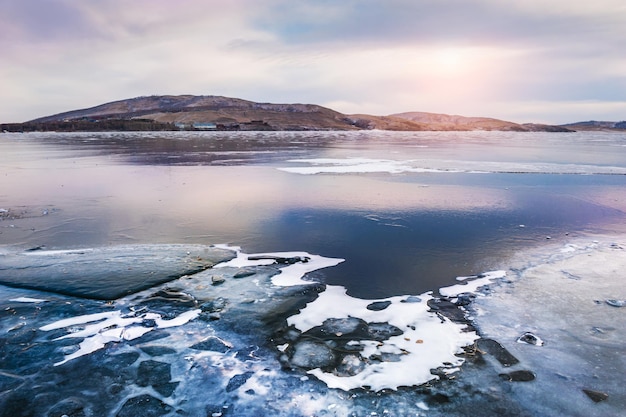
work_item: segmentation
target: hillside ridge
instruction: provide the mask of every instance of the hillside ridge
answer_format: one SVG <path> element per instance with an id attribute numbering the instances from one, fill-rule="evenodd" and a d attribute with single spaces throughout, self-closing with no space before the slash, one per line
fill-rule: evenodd
<path id="1" fill-rule="evenodd" d="M 314 130 L 367 130 L 428 131 L 462 131 L 485 130 L 526 132 L 531 131 L 566 132 L 578 130 L 580 124 L 557 126 L 538 124 L 522 124 L 486 117 L 473 117 L 423 112 L 405 112 L 382 116 L 362 114 L 348 115 L 320 105 L 295 103 L 287 104 L 263 103 L 236 98 L 210 95 L 151 95 L 119 100 L 82 109 L 68 111 L 38 118 L 21 124 L 3 124 L 1 129 L 12 131 L 48 130 L 69 131 L 98 130 Z M 602 128 L 619 128 L 620 124 L 615 122 L 615 126 Z"/>

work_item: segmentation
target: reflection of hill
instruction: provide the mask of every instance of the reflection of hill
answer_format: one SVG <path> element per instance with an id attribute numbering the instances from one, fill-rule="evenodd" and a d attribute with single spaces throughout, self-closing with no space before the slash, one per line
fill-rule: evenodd
<path id="1" fill-rule="evenodd" d="M 520 124 L 491 118 L 455 116 L 420 112 L 401 113 L 388 116 L 358 115 L 346 115 L 325 107 L 311 104 L 283 104 L 259 103 L 240 99 L 217 96 L 204 96 L 183 95 L 179 96 L 158 96 L 140 97 L 108 103 L 85 109 L 75 110 L 44 117 L 22 124 L 2 125 L 3 130 L 37 130 L 84 131 L 103 130 L 172 130 L 176 129 L 199 130 L 215 129 L 220 130 L 357 130 L 372 129 L 410 131 L 456 131 L 479 130 L 522 131 L 569 131 L 562 127 L 533 124 Z"/>

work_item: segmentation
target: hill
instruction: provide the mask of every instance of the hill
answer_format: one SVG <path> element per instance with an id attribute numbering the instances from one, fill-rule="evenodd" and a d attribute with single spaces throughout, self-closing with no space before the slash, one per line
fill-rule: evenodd
<path id="1" fill-rule="evenodd" d="M 521 124 L 490 118 L 457 116 L 420 112 L 397 113 L 388 116 L 358 115 L 347 115 L 328 108 L 312 104 L 285 104 L 259 103 L 236 98 L 218 96 L 168 95 L 164 96 L 146 96 L 111 102 L 88 108 L 70 111 L 43 117 L 21 124 L 2 124 L 2 130 L 17 131 L 48 130 L 67 131 L 124 130 L 268 130 L 362 130 L 371 129 L 409 131 L 458 131 L 481 130 L 517 131 L 570 131 L 567 127 L 532 124 Z"/>
<path id="2" fill-rule="evenodd" d="M 584 122 L 579 122 L 562 125 L 560 126 L 570 129 L 580 131 L 594 131 L 617 130 L 626 130 L 626 121 L 617 122 L 607 121 L 582 121 Z"/>
<path id="3" fill-rule="evenodd" d="M 30 123 L 43 123 L 84 119 L 100 120 L 107 119 L 122 119 L 126 120 L 138 118 L 152 120 L 156 122 L 183 125 L 191 128 L 195 125 L 208 124 L 220 125 L 226 129 L 269 130 L 304 130 L 335 129 L 344 130 L 353 128 L 345 119 L 344 115 L 333 110 L 320 106 L 308 104 L 282 104 L 258 103 L 240 99 L 217 96 L 203 96 L 184 95 L 180 96 L 158 96 L 140 97 L 108 103 L 89 108 L 61 113 L 32 120 Z"/>
<path id="4" fill-rule="evenodd" d="M 484 130 L 527 131 L 523 126 L 515 123 L 491 118 L 477 117 L 467 117 L 455 115 L 439 114 L 423 112 L 407 112 L 391 115 L 391 117 L 404 119 L 429 126 L 433 130 L 442 130 L 446 131 L 463 130 Z"/>

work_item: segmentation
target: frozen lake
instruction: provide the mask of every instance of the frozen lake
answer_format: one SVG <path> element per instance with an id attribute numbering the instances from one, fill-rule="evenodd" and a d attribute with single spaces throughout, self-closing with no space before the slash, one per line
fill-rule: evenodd
<path id="1" fill-rule="evenodd" d="M 25 285 L 0 268 L 8 287 L 1 287 L 5 346 L 32 346 L 22 359 L 12 359 L 20 349 L 5 347 L 0 362 L 0 409 L 13 416 L 62 411 L 68 415 L 131 415 L 137 411 L 157 415 L 254 415 L 274 403 L 274 415 L 559 415 L 604 416 L 625 408 L 626 400 L 619 390 L 626 367 L 623 361 L 624 309 L 615 305 L 626 299 L 623 282 L 602 278 L 622 266 L 626 209 L 626 135 L 614 133 L 372 132 L 217 132 L 60 134 L 0 134 L 0 254 L 18 254 L 38 247 L 29 258 L 17 257 L 15 262 L 33 262 L 33 256 L 86 248 L 167 249 L 218 244 L 233 255 L 267 253 L 296 260 L 307 280 L 327 285 L 307 284 L 267 263 L 227 264 L 164 284 L 157 278 L 149 285 L 131 284 L 123 272 L 79 287 L 61 277 L 53 286 L 36 283 Z M 564 274 L 568 297 L 589 295 L 578 309 L 596 320 L 568 329 L 562 318 L 576 310 L 542 311 L 540 318 L 526 317 L 516 324 L 509 313 L 533 302 L 532 293 L 555 298 L 552 280 L 530 288 L 524 278 L 545 270 L 545 274 Z M 115 389 L 86 387 L 94 395 L 109 395 L 109 400 L 94 400 L 68 381 L 54 396 L 38 380 L 70 381 L 82 368 L 104 373 L 129 367 L 130 377 L 109 383 Z M 503 377 L 518 369 L 494 360 L 500 348 L 534 369 L 531 382 L 523 372 Z M 531 356 L 518 348 L 517 337 L 529 331 L 548 341 Z M 492 282 L 490 295 L 479 295 L 473 307 L 459 308 L 459 292 L 476 293 L 476 287 Z M 587 258 L 603 265 L 589 284 L 583 277 Z M 119 284 L 119 295 L 142 290 L 107 304 L 107 290 Z M 488 358 L 485 365 L 466 356 L 472 345 Z M 172 303 L 152 300 L 158 290 L 170 291 Z M 560 385 L 570 386 L 566 402 L 554 399 Z M 452 304 L 454 312 L 435 313 L 440 301 Z M 94 266 L 111 255 L 94 250 Z M 582 390 L 609 395 L 597 402 Z M 250 282 L 230 279 L 246 273 L 257 278 Z M 476 284 L 458 290 L 459 276 Z M 30 402 L 35 385 L 45 400 Z M 206 349 L 208 336 L 224 342 Z M 429 343 L 428 335 L 435 335 L 446 347 Z M 206 384 L 209 400 L 196 398 Z M 165 355 L 151 355 L 156 348 L 172 350 Z M 333 340 L 318 340 L 332 329 Z M 218 298 L 229 301 L 220 308 L 215 307 Z M 589 369 L 573 376 L 572 368 Z M 225 271 L 217 281 L 212 271 Z M 103 337 L 112 328 L 122 332 Z M 56 322 L 75 316 L 69 324 Z"/>
<path id="2" fill-rule="evenodd" d="M 590 231 L 612 231 L 624 221 L 626 170 L 626 144 L 623 134 L 572 134 L 359 132 L 355 133 L 214 133 L 141 134 L 137 133 L 3 135 L 0 144 L 3 174 L 0 178 L 0 208 L 11 211 L 19 218 L 1 223 L 0 243 L 28 248 L 44 245 L 49 250 L 132 243 L 183 243 L 202 244 L 231 243 L 249 252 L 301 250 L 350 260 L 324 275 L 327 282 L 346 286 L 350 294 L 364 298 L 420 293 L 454 282 L 454 277 L 506 266 L 506 258 L 518 250 L 544 242 L 548 236 L 555 240 Z M 312 166 L 322 174 L 304 175 L 284 170 L 305 171 Z M 300 162 L 316 159 L 326 163 Z"/>

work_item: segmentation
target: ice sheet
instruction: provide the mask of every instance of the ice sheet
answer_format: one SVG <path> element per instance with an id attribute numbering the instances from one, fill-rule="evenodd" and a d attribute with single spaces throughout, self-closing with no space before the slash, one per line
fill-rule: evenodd
<path id="1" fill-rule="evenodd" d="M 0 283 L 21 288 L 28 288 L 87 298 L 111 300 L 166 282 L 187 274 L 193 274 L 208 268 L 217 263 L 231 258 L 233 252 L 202 245 L 160 244 L 148 244 L 144 245 L 129 245 L 79 249 L 75 250 L 43 250 L 0 253 Z M 125 280 L 120 280 L 119 276 L 124 276 Z"/>
<path id="2" fill-rule="evenodd" d="M 175 395 L 158 398 L 178 406 L 205 411 L 207 399 L 227 398 L 228 412 L 218 403 L 213 411 L 246 416 L 269 410 L 276 415 L 291 415 L 296 410 L 310 414 L 339 416 L 362 413 L 426 415 L 463 415 L 464 406 L 479 396 L 483 408 L 493 401 L 513 403 L 525 410 L 510 415 L 582 415 L 575 410 L 583 410 L 586 416 L 616 415 L 626 401 L 621 391 L 623 364 L 624 308 L 606 301 L 626 299 L 620 272 L 626 268 L 626 244 L 590 240 L 586 242 L 572 241 L 524 258 L 527 264 L 506 271 L 500 270 L 458 279 L 468 283 L 440 289 L 438 293 L 451 298 L 489 283 L 492 291 L 476 294 L 475 307 L 468 306 L 482 335 L 498 341 L 520 362 L 505 368 L 487 354 L 488 365 L 474 366 L 467 354 L 458 355 L 478 340 L 479 334 L 466 328 L 467 322 L 453 322 L 432 307 L 437 292 L 367 300 L 347 296 L 345 288 L 338 286 L 312 286 L 314 299 L 292 311 L 282 309 L 296 300 L 312 282 L 302 278 L 303 272 L 343 261 L 296 251 L 246 254 L 236 247 L 238 257 L 211 270 L 181 279 L 176 284 L 178 290 L 168 289 L 167 316 L 161 313 L 159 305 L 144 303 L 160 293 L 155 289 L 96 308 L 114 308 L 40 324 L 40 331 L 57 331 L 45 344 L 60 343 L 55 354 L 63 352 L 65 356 L 54 365 L 61 366 L 83 356 L 107 349 L 106 359 L 121 353 L 141 350 L 140 359 L 130 367 L 134 370 L 143 361 L 166 364 L 178 386 Z M 354 337 L 346 345 L 352 352 L 343 363 L 352 373 L 340 372 L 332 366 L 308 366 L 306 357 L 295 357 L 298 348 L 301 354 L 323 355 L 343 333 L 348 334 L 364 324 L 371 326 L 389 325 L 402 331 L 383 338 Z M 284 310 L 288 330 L 300 334 L 297 339 L 276 339 L 276 346 L 262 347 L 266 340 L 274 340 L 259 325 Z M 508 382 L 497 375 L 521 371 L 537 375 L 531 382 Z M 431 400 L 441 386 L 455 408 L 453 412 Z M 609 399 L 597 405 L 581 390 L 586 389 L 607 393 Z M 141 337 L 157 329 L 167 329 L 156 342 L 139 342 Z M 292 372 L 284 372 L 283 355 L 305 366 Z M 176 352 L 153 358 L 145 356 L 151 346 Z M 202 309 L 186 304 L 176 307 L 175 300 L 203 300 Z M 327 342 L 318 342 L 319 328 L 333 329 Z M 544 343 L 517 342 L 528 331 Z M 217 271 L 226 281 L 215 285 L 210 279 Z M 288 276 L 285 287 L 271 279 Z M 77 340 L 75 350 L 70 352 L 67 340 Z M 253 275 L 233 278 L 241 269 Z M 418 385 L 417 389 L 406 390 L 401 387 Z"/>
<path id="3" fill-rule="evenodd" d="M 623 388 L 626 351 L 626 309 L 607 304 L 606 299 L 625 299 L 626 242 L 616 241 L 611 237 L 573 239 L 565 244 L 549 246 L 539 251 L 521 252 L 506 281 L 492 290 L 490 296 L 476 298 L 471 308 L 476 313 L 475 324 L 483 336 L 499 340 L 519 360 L 522 368 L 532 370 L 537 376 L 531 385 L 520 384 L 511 394 L 518 401 L 523 402 L 531 415 L 577 415 L 594 416 L 621 415 L 626 406 L 626 394 Z M 595 405 L 582 389 L 593 390 L 607 395 L 608 399 Z M 518 339 L 529 331 L 538 338 L 538 343 L 518 343 Z"/>

